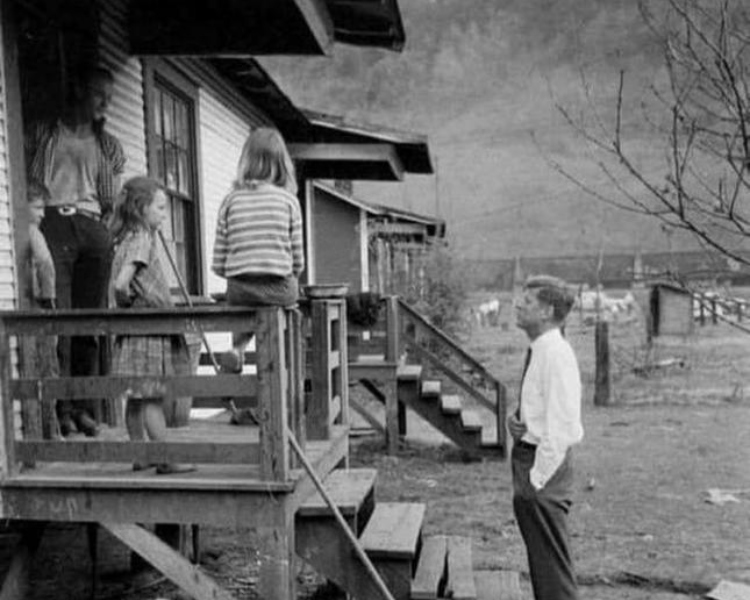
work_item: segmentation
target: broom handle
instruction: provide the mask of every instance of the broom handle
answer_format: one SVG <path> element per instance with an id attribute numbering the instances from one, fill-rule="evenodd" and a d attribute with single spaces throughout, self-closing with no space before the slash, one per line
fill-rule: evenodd
<path id="1" fill-rule="evenodd" d="M 158 234 L 169 262 L 175 275 L 182 294 L 189 308 L 193 308 L 193 304 L 175 261 L 168 246 L 167 242 L 161 230 L 158 230 Z M 206 348 L 208 354 L 216 373 L 220 373 L 220 367 L 212 350 L 205 334 L 202 328 L 199 325 L 197 328 L 201 338 L 202 342 Z"/>

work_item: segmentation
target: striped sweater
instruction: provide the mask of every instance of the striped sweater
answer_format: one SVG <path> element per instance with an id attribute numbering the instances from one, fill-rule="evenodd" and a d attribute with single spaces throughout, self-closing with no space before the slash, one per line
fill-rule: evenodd
<path id="1" fill-rule="evenodd" d="M 303 244 L 301 211 L 297 198 L 292 194 L 274 185 L 262 183 L 250 188 L 244 188 L 232 192 L 223 201 L 219 210 L 214 247 L 212 269 L 219 277 L 230 278 L 245 274 L 260 274 L 284 276 L 299 276 L 305 266 Z"/>

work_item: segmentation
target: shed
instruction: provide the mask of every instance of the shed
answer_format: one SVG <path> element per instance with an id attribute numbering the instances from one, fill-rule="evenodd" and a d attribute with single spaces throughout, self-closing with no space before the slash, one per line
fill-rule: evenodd
<path id="1" fill-rule="evenodd" d="M 649 304 L 651 323 L 650 331 L 653 336 L 666 335 L 687 335 L 692 333 L 694 325 L 693 310 L 693 297 L 689 291 L 673 283 L 659 282 L 650 285 Z"/>

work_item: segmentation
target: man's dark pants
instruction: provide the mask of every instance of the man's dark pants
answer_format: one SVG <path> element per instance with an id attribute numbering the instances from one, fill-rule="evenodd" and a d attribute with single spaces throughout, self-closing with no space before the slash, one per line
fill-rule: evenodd
<path id="1" fill-rule="evenodd" d="M 567 517 L 571 504 L 573 473 L 570 450 L 562 464 L 542 490 L 536 491 L 530 481 L 529 474 L 534 462 L 536 450 L 534 446 L 521 442 L 515 442 L 512 452 L 512 463 L 514 490 L 513 500 L 514 512 L 526 546 L 531 579 L 535 600 L 576 600 L 578 596 L 567 527 Z"/>
<path id="2" fill-rule="evenodd" d="M 112 258 L 111 245 L 108 232 L 104 224 L 92 218 L 80 214 L 64 215 L 57 207 L 48 207 L 40 228 L 45 237 L 55 264 L 57 304 L 58 308 L 102 308 L 106 306 L 107 290 Z M 60 336 L 58 344 L 58 352 L 61 374 L 73 376 L 95 376 L 101 374 L 101 352 L 98 338 L 91 336 Z M 96 413 L 94 403 L 85 401 L 58 401 L 57 411 L 60 422 L 73 418 L 77 425 L 81 414 L 87 413 L 91 416 Z"/>

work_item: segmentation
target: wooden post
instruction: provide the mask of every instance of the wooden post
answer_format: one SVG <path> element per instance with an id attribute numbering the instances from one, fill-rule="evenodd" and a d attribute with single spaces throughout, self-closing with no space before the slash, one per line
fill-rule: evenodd
<path id="1" fill-rule="evenodd" d="M 4 479 L 16 473 L 18 468 L 15 458 L 15 429 L 13 403 L 10 392 L 11 365 L 10 348 L 8 336 L 4 322 L 0 319 L 0 400 L 3 404 L 0 408 L 0 479 Z M 0 500 L 0 514 L 3 514 L 2 502 Z"/>
<path id="2" fill-rule="evenodd" d="M 705 305 L 702 295 L 699 300 L 699 321 L 701 326 L 705 326 L 706 322 L 705 313 Z"/>
<path id="3" fill-rule="evenodd" d="M 384 390 L 386 394 L 386 412 L 385 416 L 386 424 L 386 436 L 387 452 L 394 455 L 398 449 L 399 431 L 399 420 L 398 389 L 396 371 L 393 375 L 390 381 L 385 381 Z M 399 357 L 399 323 L 398 300 L 397 296 L 391 296 L 386 299 L 386 363 L 397 364 Z"/>
<path id="4" fill-rule="evenodd" d="M 738 323 L 743 321 L 743 316 L 744 302 L 740 301 L 737 301 L 737 319 Z"/>
<path id="5" fill-rule="evenodd" d="M 308 407 L 307 433 L 310 440 L 325 440 L 330 439 L 330 403 L 332 396 L 332 387 L 330 363 L 331 347 L 331 331 L 327 301 L 315 299 L 311 301 L 312 337 L 312 397 Z"/>
<path id="6" fill-rule="evenodd" d="M 718 325 L 717 303 L 717 299 L 712 297 L 711 302 L 712 324 L 716 325 L 717 323 Z"/>
<path id="7" fill-rule="evenodd" d="M 339 366 L 337 370 L 337 387 L 339 392 L 341 404 L 341 423 L 344 425 L 350 425 L 349 388 L 348 363 L 348 331 L 346 299 L 342 298 L 338 303 L 340 308 L 337 328 L 338 338 L 337 345 L 339 353 Z"/>
<path id="8" fill-rule="evenodd" d="M 47 523 L 30 521 L 24 526 L 21 538 L 13 550 L 11 563 L 3 580 L 0 595 L 0 600 L 21 600 L 27 597 L 29 580 L 28 576 L 33 559 L 39 546 Z"/>
<path id="9" fill-rule="evenodd" d="M 285 354 L 282 309 L 278 308 L 258 309 L 258 328 L 256 340 L 257 353 L 258 401 L 257 413 L 260 424 L 260 477 L 265 480 L 286 481 L 289 474 L 289 453 L 287 435 L 287 389 L 288 383 L 284 375 L 284 369 L 286 362 Z"/>
<path id="10" fill-rule="evenodd" d="M 506 458 L 508 450 L 506 426 L 507 406 L 507 389 L 501 382 L 495 382 L 496 410 L 496 420 L 497 442 L 503 448 L 501 457 Z"/>
<path id="11" fill-rule="evenodd" d="M 258 528 L 258 545 L 260 568 L 258 584 L 258 597 L 266 599 L 289 600 L 296 600 L 295 539 L 294 510 L 288 496 L 277 497 L 277 507 L 273 521 Z"/>
<path id="12" fill-rule="evenodd" d="M 287 374 L 289 382 L 289 413 L 291 429 L 301 445 L 305 447 L 306 433 L 304 407 L 304 357 L 303 350 L 304 340 L 301 329 L 301 313 L 296 309 L 285 309 L 286 325 L 285 334 L 287 363 Z M 297 467 L 296 460 L 292 455 L 293 468 Z"/>
<path id="13" fill-rule="evenodd" d="M 608 328 L 608 323 L 604 321 L 597 321 L 595 329 L 595 348 L 596 362 L 595 381 L 594 406 L 609 406 L 611 395 L 610 364 L 610 360 Z"/>

